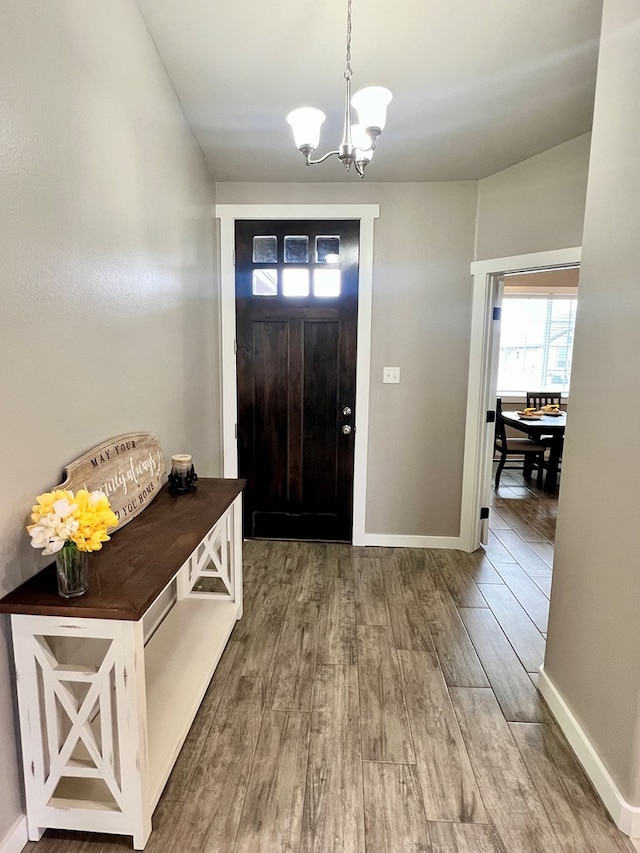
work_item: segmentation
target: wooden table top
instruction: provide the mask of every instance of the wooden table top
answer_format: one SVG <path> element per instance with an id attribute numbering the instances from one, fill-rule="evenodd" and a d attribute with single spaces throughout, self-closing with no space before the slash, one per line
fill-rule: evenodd
<path id="1" fill-rule="evenodd" d="M 110 541 L 104 544 L 102 550 L 89 554 L 89 590 L 79 597 L 66 600 L 58 595 L 54 562 L 0 600 L 0 613 L 9 613 L 126 620 L 138 621 L 204 537 L 244 488 L 246 480 L 203 478 L 198 480 L 196 491 L 182 495 L 171 494 L 166 484 L 145 511 L 120 530 L 114 530 Z"/>
<path id="2" fill-rule="evenodd" d="M 564 432 L 566 425 L 566 411 L 558 416 L 545 415 L 539 419 L 522 419 L 516 411 L 503 411 L 502 415 L 505 421 L 511 426 L 515 426 L 524 430 L 538 430 L 545 433 Z"/>

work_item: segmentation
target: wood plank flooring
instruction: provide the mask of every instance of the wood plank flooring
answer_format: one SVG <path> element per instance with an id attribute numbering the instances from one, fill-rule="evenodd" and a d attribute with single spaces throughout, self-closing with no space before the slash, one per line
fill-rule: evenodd
<path id="1" fill-rule="evenodd" d="M 543 658 L 555 531 L 556 499 L 525 485 L 519 474 L 505 472 L 491 510 L 488 548 L 473 554 L 412 549 L 356 548 L 333 544 L 251 541 L 245 543 L 245 617 L 237 624 L 154 816 L 147 853 L 633 853 L 638 848 L 612 824 L 533 684 Z M 40 842 L 27 844 L 28 853 L 110 853 L 131 849 L 130 838 L 49 830 Z"/>

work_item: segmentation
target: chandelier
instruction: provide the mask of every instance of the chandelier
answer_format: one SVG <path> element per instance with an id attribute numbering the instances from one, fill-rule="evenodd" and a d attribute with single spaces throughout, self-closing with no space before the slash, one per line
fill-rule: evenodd
<path id="1" fill-rule="evenodd" d="M 345 86 L 344 127 L 342 140 L 338 149 L 331 151 L 316 160 L 311 158 L 319 143 L 320 129 L 326 117 L 320 109 L 305 107 L 294 110 L 287 115 L 287 122 L 292 126 L 295 143 L 305 158 L 308 166 L 319 164 L 336 154 L 348 172 L 353 165 L 360 177 L 364 177 L 364 170 L 372 158 L 376 143 L 385 125 L 386 109 L 392 98 L 391 92 L 387 88 L 375 86 L 365 88 L 357 92 L 351 98 L 351 80 L 352 76 L 351 61 L 351 14 L 352 0 L 347 1 L 346 57 L 344 74 Z M 351 106 L 358 112 L 358 124 L 352 125 Z"/>

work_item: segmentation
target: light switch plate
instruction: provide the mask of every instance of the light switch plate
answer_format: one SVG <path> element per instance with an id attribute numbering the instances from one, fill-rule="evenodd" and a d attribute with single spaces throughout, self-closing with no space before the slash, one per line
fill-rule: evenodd
<path id="1" fill-rule="evenodd" d="M 383 383 L 387 384 L 391 383 L 394 384 L 398 384 L 400 381 L 400 367 L 383 367 Z"/>

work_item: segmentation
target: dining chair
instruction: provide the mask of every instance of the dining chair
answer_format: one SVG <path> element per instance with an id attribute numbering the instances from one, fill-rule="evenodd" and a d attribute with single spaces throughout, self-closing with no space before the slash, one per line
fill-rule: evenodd
<path id="1" fill-rule="evenodd" d="M 494 455 L 500 456 L 495 476 L 495 488 L 498 489 L 502 472 L 505 468 L 510 469 L 522 469 L 525 480 L 530 481 L 533 470 L 537 469 L 537 487 L 542 489 L 545 464 L 544 460 L 545 446 L 529 438 L 507 436 L 505 422 L 502 413 L 502 399 L 497 397 L 495 426 Z M 512 464 L 507 464 L 510 457 L 519 457 L 517 461 Z"/>
<path id="2" fill-rule="evenodd" d="M 527 407 L 532 407 L 539 409 L 547 405 L 554 405 L 561 406 L 562 400 L 561 394 L 549 392 L 534 392 L 526 391 Z M 554 440 L 552 435 L 540 435 L 537 440 L 541 444 L 548 448 Z"/>
<path id="3" fill-rule="evenodd" d="M 546 405 L 556 405 L 561 406 L 562 398 L 561 394 L 549 392 L 533 392 L 527 391 L 526 396 L 527 402 L 525 406 L 539 409 Z"/>

